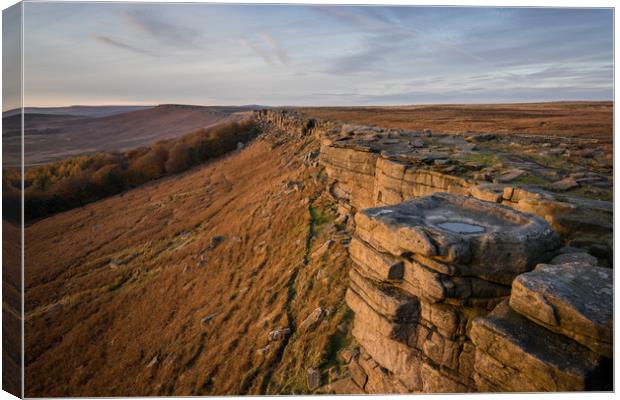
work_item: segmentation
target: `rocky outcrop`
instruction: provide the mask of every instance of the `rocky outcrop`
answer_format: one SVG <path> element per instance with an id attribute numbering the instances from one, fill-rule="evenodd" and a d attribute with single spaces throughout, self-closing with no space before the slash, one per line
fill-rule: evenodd
<path id="1" fill-rule="evenodd" d="M 472 177 L 488 178 L 488 173 L 462 174 L 468 168 L 481 169 L 452 159 L 454 149 L 436 145 L 434 134 L 336 124 L 266 111 L 260 118 L 283 129 L 292 129 L 301 134 L 314 134 L 321 142 L 320 163 L 325 167 L 331 195 L 339 201 L 339 218 L 355 230 L 348 251 L 353 262 L 345 301 L 355 314 L 352 333 L 360 349 L 341 354 L 349 372 L 346 386 L 368 393 L 546 391 L 611 390 L 612 342 L 612 271 L 598 266 L 611 246 L 588 236 L 574 240 L 575 229 L 597 237 L 611 237 L 610 210 L 607 203 L 594 201 L 568 201 L 543 190 L 513 184 L 527 174 L 522 170 L 513 170 L 500 176 L 496 183 L 483 182 Z M 470 139 L 480 146 L 496 138 Z M 573 237 L 570 247 L 560 248 L 565 237 Z M 458 151 L 472 151 L 474 145 L 466 142 Z"/>
<path id="2" fill-rule="evenodd" d="M 396 205 L 362 210 L 355 215 L 356 231 L 349 250 L 355 267 L 350 271 L 350 284 L 346 297 L 347 304 L 355 313 L 353 334 L 363 350 L 381 369 L 380 379 L 385 383 L 364 387 L 368 393 L 385 393 L 386 387 L 401 392 L 403 387 L 410 392 L 466 392 L 479 390 L 474 376 L 476 348 L 467 331 L 476 317 L 487 315 L 495 306 L 509 296 L 511 283 L 516 276 L 533 268 L 536 262 L 550 258 L 552 253 L 560 244 L 558 237 L 544 221 L 497 204 L 443 193 L 421 198 Z M 373 372 L 364 370 L 367 376 Z"/>
<path id="3" fill-rule="evenodd" d="M 389 205 L 439 192 L 470 196 L 482 200 L 500 203 L 520 211 L 536 215 L 546 220 L 563 238 L 572 236 L 575 231 L 585 231 L 598 237 L 607 236 L 611 237 L 612 231 L 610 202 L 583 201 L 555 194 L 537 187 L 525 187 L 514 182 L 525 174 L 512 168 L 498 170 L 497 183 L 485 182 L 492 177 L 479 165 L 459 161 L 455 156 L 475 150 L 464 139 L 456 140 L 455 135 L 427 134 L 417 131 L 410 131 L 346 124 L 303 117 L 301 113 L 292 109 L 269 109 L 255 112 L 255 118 L 262 124 L 268 124 L 271 128 L 300 135 L 314 135 L 321 143 L 320 162 L 326 169 L 332 195 L 344 204 L 358 210 L 371 207 Z M 611 246 L 605 244 L 606 258 L 611 258 Z M 556 176 L 558 171 L 546 170 L 542 171 Z M 470 133 L 464 138 L 473 137 Z"/>

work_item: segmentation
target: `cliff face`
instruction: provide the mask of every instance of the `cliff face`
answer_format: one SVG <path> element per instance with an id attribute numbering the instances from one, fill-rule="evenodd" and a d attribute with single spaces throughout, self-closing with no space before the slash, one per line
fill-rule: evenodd
<path id="1" fill-rule="evenodd" d="M 506 391 L 556 391 L 609 390 L 611 386 L 612 301 L 611 270 L 597 265 L 606 262 L 604 251 L 597 252 L 598 259 L 588 254 L 586 250 L 606 248 L 605 239 L 587 248 L 562 247 L 562 241 L 575 243 L 594 232 L 603 238 L 610 233 L 604 204 L 565 200 L 534 185 L 506 184 L 524 172 L 509 170 L 500 172 L 500 182 L 485 182 L 478 167 L 461 161 L 476 150 L 468 144 L 453 145 L 452 140 L 430 132 L 393 130 L 304 119 L 294 112 L 266 111 L 258 119 L 282 129 L 314 134 L 321 142 L 320 161 L 328 175 L 329 193 L 340 203 L 341 213 L 350 218 L 353 237 L 348 248 L 352 260 L 346 302 L 355 315 L 352 333 L 359 345 L 344 356 L 354 385 L 369 393 Z M 588 226 L 578 225 L 585 215 L 596 215 Z"/>

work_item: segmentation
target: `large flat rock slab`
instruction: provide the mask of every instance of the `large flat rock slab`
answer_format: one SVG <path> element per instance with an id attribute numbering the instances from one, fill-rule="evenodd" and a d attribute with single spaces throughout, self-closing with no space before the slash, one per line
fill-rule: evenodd
<path id="1" fill-rule="evenodd" d="M 475 319 L 470 334 L 471 339 L 476 346 L 475 370 L 486 380 L 503 390 L 512 391 L 576 391 L 604 389 L 596 386 L 603 373 L 604 359 L 573 340 L 552 332 L 532 322 L 510 308 L 507 301 L 500 303 L 488 316 Z"/>
<path id="2" fill-rule="evenodd" d="M 468 197 L 438 193 L 433 195 L 390 206 L 366 209 L 357 213 L 355 218 L 357 235 L 376 249 L 398 256 L 412 254 L 438 261 L 445 264 L 467 265 L 463 272 L 490 281 L 509 285 L 516 276 L 531 269 L 537 263 L 547 261 L 560 244 L 559 237 L 544 220 L 495 203 L 487 202 Z M 460 274 L 457 267 L 453 273 Z"/>
<path id="3" fill-rule="evenodd" d="M 613 357 L 613 270 L 579 262 L 557 265 L 543 264 L 538 265 L 535 270 L 518 276 L 513 283 L 510 301 L 510 306 L 519 313 L 555 332 L 560 333 L 573 339 L 594 351 L 609 358 Z"/>

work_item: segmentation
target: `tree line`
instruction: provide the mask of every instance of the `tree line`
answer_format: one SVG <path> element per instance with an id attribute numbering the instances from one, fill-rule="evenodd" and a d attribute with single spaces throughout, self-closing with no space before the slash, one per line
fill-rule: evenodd
<path id="1" fill-rule="evenodd" d="M 147 182 L 184 171 L 192 167 L 236 149 L 239 142 L 245 143 L 259 133 L 257 125 L 252 121 L 224 123 L 210 128 L 199 130 L 178 138 L 160 141 L 151 146 L 145 146 L 125 152 L 103 152 L 71 158 L 39 166 L 28 167 L 24 172 L 24 192 L 25 220 L 29 221 L 84 205 L 141 185 Z M 3 200 L 4 216 L 19 215 L 21 179 L 19 169 L 3 168 Z"/>

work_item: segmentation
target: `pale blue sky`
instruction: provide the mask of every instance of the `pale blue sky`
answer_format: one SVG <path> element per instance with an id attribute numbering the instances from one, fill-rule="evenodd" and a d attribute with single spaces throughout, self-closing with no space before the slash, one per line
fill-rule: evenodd
<path id="1" fill-rule="evenodd" d="M 53 106 L 75 104 L 148 104 L 171 103 L 204 104 L 339 105 L 537 101 L 577 99 L 611 100 L 613 92 L 613 15 L 610 9 L 476 8 L 213 5 L 200 4 L 54 3 L 26 3 L 25 8 L 25 104 L 32 106 Z"/>

